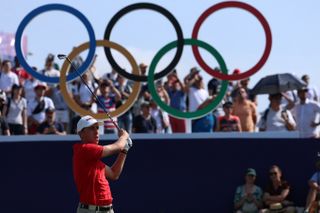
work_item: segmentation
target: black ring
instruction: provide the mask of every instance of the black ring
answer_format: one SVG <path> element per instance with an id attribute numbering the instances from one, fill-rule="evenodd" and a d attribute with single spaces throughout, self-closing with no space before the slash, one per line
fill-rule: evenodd
<path id="1" fill-rule="evenodd" d="M 138 4 L 133 4 L 126 7 L 122 9 L 114 15 L 108 24 L 105 31 L 104 38 L 106 40 L 110 40 L 110 35 L 113 28 L 117 21 L 124 15 L 132 11 L 139 9 L 148 9 L 153 10 L 160 13 L 166 17 L 173 25 L 175 29 L 178 38 L 177 43 L 177 50 L 175 55 L 173 59 L 167 67 L 158 73 L 155 74 L 155 80 L 159 79 L 163 77 L 173 71 L 180 59 L 183 51 L 184 41 L 182 30 L 177 20 L 169 11 L 162 7 L 154 4 L 148 3 L 136 3 Z M 112 56 L 110 48 L 106 47 L 104 49 L 107 59 L 111 65 L 113 69 L 121 75 L 131 80 L 136 81 L 143 82 L 147 82 L 147 76 L 135 75 L 127 72 L 118 65 Z"/>

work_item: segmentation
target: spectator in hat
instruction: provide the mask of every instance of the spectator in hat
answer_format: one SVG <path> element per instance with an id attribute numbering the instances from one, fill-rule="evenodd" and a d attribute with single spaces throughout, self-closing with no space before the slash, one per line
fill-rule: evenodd
<path id="1" fill-rule="evenodd" d="M 188 110 L 189 112 L 193 112 L 199 109 L 204 107 L 209 103 L 205 103 L 205 101 L 209 99 L 209 95 L 206 89 L 204 89 L 204 84 L 202 76 L 199 74 L 200 70 L 198 68 L 194 67 L 190 69 L 190 73 L 184 78 L 185 88 L 186 91 L 188 95 Z M 197 119 L 192 120 L 192 132 L 193 132 L 213 131 L 208 128 L 213 124 L 213 116 L 208 114 L 208 116 L 204 116 L 203 118 Z M 210 124 L 205 126 L 207 127 L 202 126 L 203 123 L 207 123 Z M 207 119 L 207 121 L 204 120 Z"/>
<path id="2" fill-rule="evenodd" d="M 54 62 L 55 57 L 54 55 L 50 53 L 47 57 L 45 61 L 45 65 L 43 70 L 41 70 L 41 73 L 46 76 L 51 77 L 60 77 L 60 73 L 58 69 L 56 68 L 58 68 Z M 57 85 L 53 83 L 48 83 L 47 85 L 48 87 L 46 91 L 46 96 L 51 97 L 54 91 L 53 92 L 53 88 Z"/>
<path id="3" fill-rule="evenodd" d="M 52 100 L 48 97 L 44 96 L 47 87 L 46 85 L 42 83 L 38 83 L 38 85 L 34 88 L 35 92 L 36 95 L 34 99 L 29 100 L 27 104 L 28 124 L 28 133 L 31 134 L 35 134 L 39 125 L 45 120 L 45 110 L 48 108 L 54 108 L 54 105 Z"/>
<path id="4" fill-rule="evenodd" d="M 296 129 L 300 132 L 300 137 L 305 138 L 314 138 L 318 137 L 317 128 L 318 125 L 320 125 L 320 122 L 316 122 L 315 119 L 318 116 L 320 112 L 320 108 L 319 104 L 307 98 L 308 92 L 308 87 L 304 87 L 298 90 L 298 96 L 300 100 L 300 102 L 296 103 L 292 110 L 292 114 L 297 124 L 297 125 Z"/>
<path id="5" fill-rule="evenodd" d="M 315 86 L 311 85 L 310 84 L 310 79 L 309 75 L 306 74 L 301 77 L 301 80 L 305 82 L 306 86 L 308 89 L 307 98 L 310 100 L 314 100 L 312 101 L 319 102 L 320 100 L 319 95 L 319 91 Z"/>
<path id="6" fill-rule="evenodd" d="M 10 134 L 10 132 L 8 124 L 4 116 L 2 116 L 2 111 L 3 107 L 6 103 L 6 93 L 4 91 L 0 90 L 0 135 L 5 135 L 9 136 Z"/>
<path id="7" fill-rule="evenodd" d="M 237 187 L 234 198 L 234 206 L 236 213 L 258 213 L 260 208 L 262 207 L 262 197 L 263 193 L 261 188 L 259 186 L 255 185 L 256 176 L 257 176 L 255 169 L 251 168 L 248 168 L 245 173 L 245 184 Z"/>
<path id="8" fill-rule="evenodd" d="M 170 106 L 173 108 L 178 110 L 182 112 L 186 111 L 186 96 L 185 85 L 181 82 L 176 73 L 177 72 L 172 72 L 172 73 L 168 75 L 167 87 L 166 90 L 169 96 L 170 100 Z M 179 119 L 169 115 L 169 119 L 171 128 L 173 133 L 185 133 L 186 131 L 186 123 L 185 119 Z"/>
<path id="9" fill-rule="evenodd" d="M 11 97 L 8 97 L 7 102 L 8 103 L 4 106 L 3 113 L 9 125 L 10 131 L 12 135 L 21 135 L 28 134 L 27 113 L 27 103 L 26 99 L 22 96 L 22 86 L 15 84 L 12 87 Z"/>
<path id="10" fill-rule="evenodd" d="M 41 73 L 49 77 L 59 77 L 60 75 L 59 69 L 58 71 L 55 67 L 54 58 L 56 57 L 52 54 L 48 54 L 48 55 L 45 61 L 45 65 L 43 70 L 41 70 Z"/>
<path id="11" fill-rule="evenodd" d="M 49 134 L 60 135 L 64 135 L 66 134 L 63 124 L 60 122 L 56 122 L 55 119 L 55 109 L 50 107 L 45 110 L 45 115 L 46 117 L 44 121 L 38 126 L 37 131 L 38 133 L 43 134 Z"/>
<path id="12" fill-rule="evenodd" d="M 117 88 L 116 88 L 111 80 L 103 80 L 100 84 L 99 89 L 101 94 L 98 98 L 102 104 L 104 104 L 106 111 L 110 113 L 111 112 L 116 110 L 116 103 L 120 101 L 121 99 L 121 94 Z M 104 132 L 105 134 L 109 134 L 116 133 L 117 130 L 113 123 L 110 119 L 108 119 L 104 121 Z M 104 113 L 104 111 L 102 107 L 98 103 L 98 113 Z M 114 118 L 114 121 L 117 122 L 117 118 Z"/>
<path id="13" fill-rule="evenodd" d="M 227 102 L 223 104 L 223 110 L 225 114 L 226 115 L 218 117 L 217 126 L 216 131 L 224 131 L 222 132 L 232 131 L 241 132 L 241 126 L 239 117 L 232 114 L 233 109 L 233 105 L 232 102 Z"/>
<path id="14" fill-rule="evenodd" d="M 157 127 L 157 125 L 155 119 L 151 116 L 150 109 L 150 104 L 147 102 L 145 102 L 141 104 L 141 114 L 135 117 L 134 118 L 133 123 L 132 132 L 137 133 L 156 133 Z"/>
<path id="15" fill-rule="evenodd" d="M 2 67 L 0 73 L 0 89 L 5 92 L 6 92 L 6 95 L 9 96 L 11 95 L 11 90 L 13 85 L 15 84 L 19 85 L 19 80 L 17 75 L 13 72 L 12 71 L 12 63 L 8 60 L 4 60 L 2 63 Z"/>
<path id="16" fill-rule="evenodd" d="M 13 66 L 12 70 L 18 77 L 20 86 L 21 85 L 24 85 L 25 80 L 29 79 L 31 75 L 21 66 L 17 56 L 15 56 L 14 59 L 14 68 Z"/>

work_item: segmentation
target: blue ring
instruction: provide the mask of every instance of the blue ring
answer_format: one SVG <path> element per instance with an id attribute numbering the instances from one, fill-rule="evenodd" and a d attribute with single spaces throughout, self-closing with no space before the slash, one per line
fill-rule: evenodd
<path id="1" fill-rule="evenodd" d="M 66 5 L 60 4 L 46 4 L 48 5 L 41 6 L 35 9 L 28 14 L 27 14 L 18 27 L 16 34 L 15 41 L 15 48 L 17 57 L 20 63 L 24 68 L 27 72 L 37 79 L 49 83 L 59 83 L 59 77 L 52 77 L 46 76 L 34 70 L 29 66 L 24 57 L 21 48 L 21 40 L 23 32 L 28 23 L 39 14 L 52 10 L 59 10 L 70 13 L 77 17 L 85 26 L 88 32 L 90 41 L 88 56 L 82 65 L 78 68 L 78 72 L 81 74 L 85 72 L 90 65 L 94 57 L 96 46 L 96 40 L 95 36 L 94 31 L 90 23 L 84 15 L 79 11 L 72 7 Z M 72 72 L 67 77 L 67 81 L 70 81 L 74 79 L 78 76 L 77 72 Z"/>

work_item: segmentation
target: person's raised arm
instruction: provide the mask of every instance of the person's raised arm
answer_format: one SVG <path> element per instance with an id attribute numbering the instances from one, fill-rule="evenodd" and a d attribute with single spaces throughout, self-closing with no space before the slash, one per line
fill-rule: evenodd
<path id="1" fill-rule="evenodd" d="M 105 168 L 105 175 L 107 179 L 113 180 L 117 180 L 119 177 L 123 169 L 127 153 L 129 148 L 126 149 L 124 146 L 119 153 L 117 158 L 113 165 L 110 167 L 106 165 Z M 121 129 L 120 132 L 119 132 L 121 136 L 120 136 L 118 141 L 121 143 L 122 142 L 120 138 L 127 138 L 123 141 L 127 142 L 124 144 L 128 143 L 127 139 L 128 141 L 129 136 L 127 132 Z M 125 134 L 126 136 L 126 137 L 124 136 Z"/>
<path id="2" fill-rule="evenodd" d="M 103 146 L 102 158 L 105 157 L 113 155 L 118 153 L 122 151 L 124 148 L 127 142 L 127 140 L 129 137 L 128 133 L 125 130 L 121 129 L 118 134 L 119 136 L 118 140 L 115 143 L 108 145 Z"/>

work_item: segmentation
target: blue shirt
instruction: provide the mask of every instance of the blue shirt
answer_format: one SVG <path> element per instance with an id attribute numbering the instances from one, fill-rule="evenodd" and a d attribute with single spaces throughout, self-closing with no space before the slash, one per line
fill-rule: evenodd
<path id="1" fill-rule="evenodd" d="M 168 92 L 170 99 L 170 105 L 171 107 L 181 111 L 185 111 L 186 109 L 186 96 L 184 92 L 180 90 L 179 91 L 169 90 Z"/>

